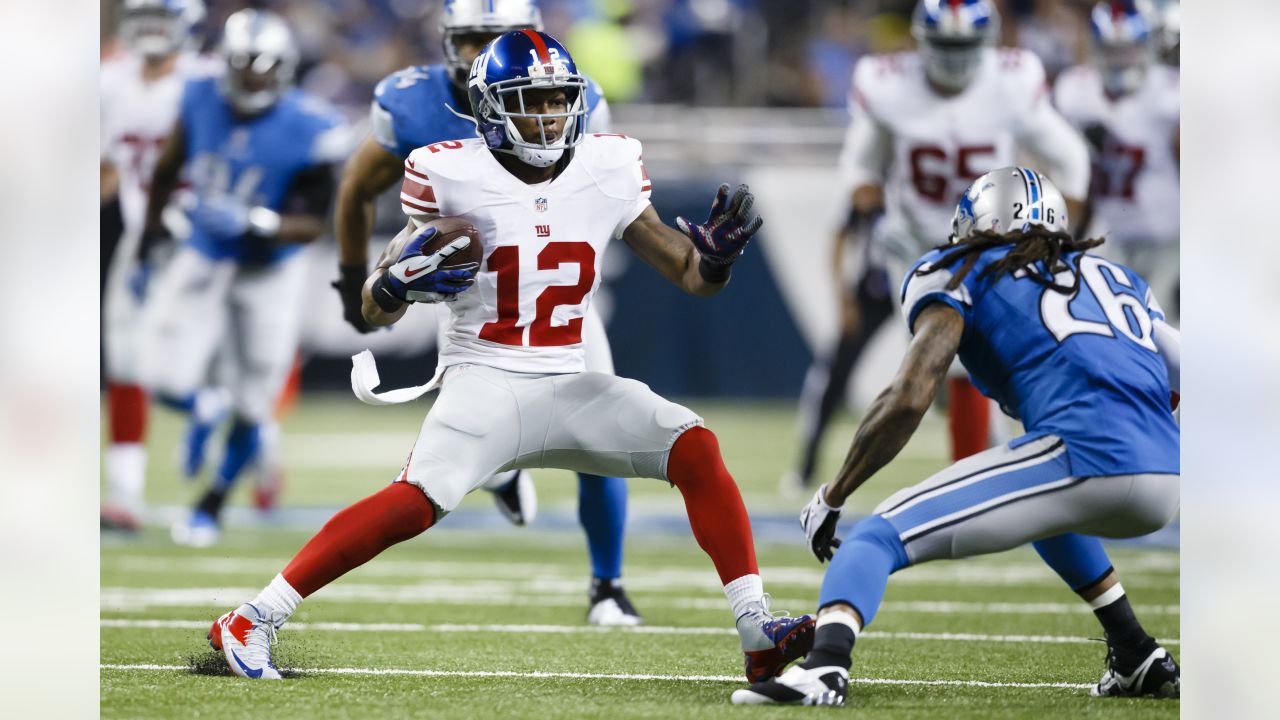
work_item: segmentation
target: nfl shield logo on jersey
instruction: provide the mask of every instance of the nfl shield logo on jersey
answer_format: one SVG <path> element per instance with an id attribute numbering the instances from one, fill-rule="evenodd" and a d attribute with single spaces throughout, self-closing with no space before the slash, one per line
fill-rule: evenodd
<path id="1" fill-rule="evenodd" d="M 547 210 L 548 204 L 546 197 L 539 197 L 534 200 L 535 212 L 544 212 Z"/>

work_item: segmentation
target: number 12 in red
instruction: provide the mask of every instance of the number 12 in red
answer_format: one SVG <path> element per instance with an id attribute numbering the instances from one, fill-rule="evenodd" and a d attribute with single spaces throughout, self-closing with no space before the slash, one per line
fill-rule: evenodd
<path id="1" fill-rule="evenodd" d="M 542 290 L 535 302 L 535 318 L 528 325 L 528 346 L 560 346 L 580 343 L 583 319 L 579 316 L 560 326 L 551 325 L 554 308 L 565 305 L 580 305 L 593 286 L 595 279 L 595 249 L 587 242 L 550 242 L 540 251 L 537 258 L 539 270 L 554 270 L 564 265 L 575 264 L 579 267 L 578 281 L 571 285 L 551 285 Z M 495 249 L 487 258 L 487 270 L 497 274 L 497 302 L 498 320 L 483 325 L 479 334 L 480 339 L 507 345 L 524 346 L 524 326 L 520 325 L 520 279 L 519 246 L 504 246 Z"/>

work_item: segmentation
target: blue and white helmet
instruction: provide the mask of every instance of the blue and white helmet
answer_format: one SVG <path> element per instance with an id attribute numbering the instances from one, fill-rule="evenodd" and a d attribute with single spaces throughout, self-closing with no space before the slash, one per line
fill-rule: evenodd
<path id="1" fill-rule="evenodd" d="M 1147 0 L 1104 0 L 1095 5 L 1090 15 L 1090 25 L 1095 51 L 1095 60 L 1101 74 L 1104 88 L 1108 93 L 1118 96 L 1133 92 L 1141 86 L 1155 53 L 1153 38 L 1153 12 Z"/>
<path id="2" fill-rule="evenodd" d="M 1004 234 L 1029 230 L 1033 226 L 1039 226 L 1051 232 L 1069 232 L 1069 221 L 1065 199 L 1061 193 L 1049 179 L 1032 169 L 1010 166 L 991 171 L 977 178 L 966 190 L 958 204 L 953 216 L 950 242 L 954 244 L 965 240 L 978 232 Z"/>
<path id="3" fill-rule="evenodd" d="M 221 88 L 226 98 L 239 113 L 254 115 L 271 108 L 288 89 L 292 87 L 299 59 L 299 53 L 292 34 L 284 20 L 274 13 L 246 8 L 233 14 L 227 19 L 219 50 L 227 65 L 226 72 L 221 79 Z"/>
<path id="4" fill-rule="evenodd" d="M 206 9 L 202 0 L 124 0 L 119 30 L 122 41 L 133 50 L 147 57 L 163 57 L 182 50 L 193 38 L 196 29 L 206 16 Z"/>
<path id="5" fill-rule="evenodd" d="M 491 150 L 510 153 L 523 162 L 536 167 L 547 167 L 557 162 L 566 150 L 582 141 L 586 123 L 586 79 L 579 73 L 568 51 L 553 37 L 542 32 L 526 29 L 503 34 L 490 43 L 472 65 L 467 87 L 478 132 Z M 540 114 L 527 112 L 524 96 L 525 90 L 562 88 L 566 96 L 566 112 Z M 525 140 L 512 118 L 536 118 L 541 136 L 537 141 Z M 563 117 L 565 124 L 560 134 L 548 141 L 545 120 Z"/>
<path id="6" fill-rule="evenodd" d="M 980 68 L 983 47 L 994 43 L 999 33 L 1000 16 L 990 0 L 920 0 L 912 16 L 912 33 L 923 56 L 926 74 L 931 81 L 942 88 L 956 92 L 964 90 Z"/>
<path id="7" fill-rule="evenodd" d="M 446 0 L 441 12 L 439 25 L 446 62 L 450 75 L 458 85 L 465 85 L 471 65 L 471 60 L 462 56 L 457 46 L 457 37 L 464 35 L 476 35 L 495 36 L 508 32 L 526 29 L 542 31 L 543 27 L 541 13 L 532 0 Z"/>

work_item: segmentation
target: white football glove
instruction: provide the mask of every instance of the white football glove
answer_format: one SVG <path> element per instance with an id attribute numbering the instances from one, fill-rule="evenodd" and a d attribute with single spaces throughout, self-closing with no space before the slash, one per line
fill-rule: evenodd
<path id="1" fill-rule="evenodd" d="M 843 507 L 832 507 L 826 503 L 824 496 L 827 485 L 825 484 L 819 487 L 813 498 L 801 512 L 800 523 L 806 535 L 809 548 L 820 562 L 830 561 L 841 542 L 835 535 L 836 528 Z"/>
<path id="2" fill-rule="evenodd" d="M 471 239 L 464 236 L 455 239 L 431 255 L 421 255 L 421 246 L 435 234 L 435 228 L 429 228 L 427 232 L 422 233 L 406 246 L 397 262 L 389 268 L 385 276 L 390 292 L 402 301 L 430 303 L 457 301 L 459 293 L 473 285 L 478 264 L 474 263 L 454 269 L 440 270 L 439 266 L 455 253 L 469 246 Z"/>

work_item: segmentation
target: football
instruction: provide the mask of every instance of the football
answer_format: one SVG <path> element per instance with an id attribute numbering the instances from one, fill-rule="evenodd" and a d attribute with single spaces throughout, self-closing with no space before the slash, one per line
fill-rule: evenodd
<path id="1" fill-rule="evenodd" d="M 454 269 L 480 263 L 483 257 L 483 244 L 478 229 L 469 221 L 459 217 L 443 217 L 428 222 L 421 227 L 415 235 L 430 227 L 437 228 L 437 234 L 422 246 L 423 255 L 429 255 L 439 250 L 457 238 L 467 236 L 471 238 L 471 244 L 458 251 L 440 265 L 440 269 Z"/>

